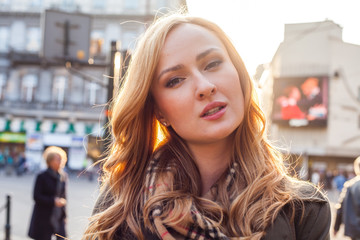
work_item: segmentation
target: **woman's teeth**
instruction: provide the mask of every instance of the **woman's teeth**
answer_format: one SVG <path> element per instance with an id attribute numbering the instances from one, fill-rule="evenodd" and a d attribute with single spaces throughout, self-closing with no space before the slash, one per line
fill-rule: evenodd
<path id="1" fill-rule="evenodd" d="M 219 107 L 214 108 L 205 113 L 203 116 L 206 116 L 211 115 L 221 110 L 223 107 L 219 106 Z"/>

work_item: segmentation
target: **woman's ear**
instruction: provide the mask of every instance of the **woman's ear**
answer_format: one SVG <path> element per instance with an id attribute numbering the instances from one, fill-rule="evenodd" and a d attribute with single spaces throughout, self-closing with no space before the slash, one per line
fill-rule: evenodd
<path id="1" fill-rule="evenodd" d="M 155 110 L 154 108 L 155 114 L 155 115 L 157 119 L 160 123 L 166 127 L 170 126 L 170 123 L 169 122 L 160 110 L 156 104 L 155 106 Z"/>

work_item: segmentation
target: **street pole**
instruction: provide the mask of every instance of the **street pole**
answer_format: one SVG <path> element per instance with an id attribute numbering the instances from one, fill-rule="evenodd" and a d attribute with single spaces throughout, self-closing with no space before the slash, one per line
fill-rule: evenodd
<path id="1" fill-rule="evenodd" d="M 6 198 L 7 199 L 6 204 L 6 209 L 7 209 L 6 213 L 6 217 L 5 234 L 5 240 L 10 240 L 10 232 L 11 228 L 10 221 L 10 216 L 11 200 L 11 196 L 9 195 L 7 195 Z"/>
<path id="2" fill-rule="evenodd" d="M 105 131 L 104 150 L 107 151 L 111 145 L 112 140 L 111 129 L 109 125 L 111 116 L 111 103 L 115 94 L 117 94 L 122 84 L 122 77 L 124 76 L 130 61 L 131 56 L 127 50 L 120 50 L 119 43 L 112 41 L 111 43 L 109 73 L 108 83 L 107 88 L 107 101 L 106 114 Z"/>
<path id="3" fill-rule="evenodd" d="M 112 41 L 111 43 L 110 50 L 110 58 L 109 73 L 107 89 L 107 103 L 106 110 L 105 115 L 106 113 L 105 124 L 105 131 L 104 150 L 108 151 L 112 141 L 111 130 L 109 124 L 109 119 L 111 116 L 111 107 L 110 105 L 113 97 L 114 91 L 114 61 L 115 55 L 117 51 L 116 41 Z"/>
<path id="4" fill-rule="evenodd" d="M 66 20 L 64 24 L 64 44 L 63 53 L 65 60 L 68 56 L 69 52 L 69 45 L 70 41 L 69 34 L 69 27 L 70 25 L 68 20 Z"/>

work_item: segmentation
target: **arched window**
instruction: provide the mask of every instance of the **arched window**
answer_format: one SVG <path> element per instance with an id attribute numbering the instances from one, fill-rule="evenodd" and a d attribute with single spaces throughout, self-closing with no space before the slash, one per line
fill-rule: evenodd
<path id="1" fill-rule="evenodd" d="M 54 77 L 52 96 L 52 101 L 57 104 L 58 108 L 63 108 L 66 95 L 65 97 L 65 95 L 68 83 L 68 77 L 62 75 L 58 75 Z"/>
<path id="2" fill-rule="evenodd" d="M 21 100 L 25 102 L 32 102 L 34 99 L 35 94 L 35 90 L 37 86 L 38 82 L 38 76 L 34 74 L 27 74 L 22 77 L 21 91 Z"/>
<path id="3" fill-rule="evenodd" d="M 6 78 L 6 74 L 4 73 L 0 73 L 0 101 L 4 100 L 5 96 L 6 82 L 7 82 Z"/>

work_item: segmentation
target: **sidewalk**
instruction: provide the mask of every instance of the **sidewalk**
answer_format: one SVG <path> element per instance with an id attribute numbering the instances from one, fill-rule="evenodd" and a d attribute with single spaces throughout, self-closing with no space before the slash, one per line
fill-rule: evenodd
<path id="1" fill-rule="evenodd" d="M 7 194 L 11 194 L 11 217 L 10 221 L 11 225 L 11 240 L 28 240 L 27 234 L 33 207 L 32 193 L 35 180 L 35 175 L 26 175 L 18 177 L 14 174 L 11 176 L 5 176 L 3 172 L 0 172 L 0 207 L 5 204 Z M 68 220 L 67 224 L 68 238 L 72 240 L 80 239 L 88 221 L 87 219 L 90 215 L 98 193 L 98 185 L 95 177 L 92 182 L 82 176 L 69 175 L 68 192 L 68 204 L 67 208 Z M 5 235 L 5 224 L 6 212 L 2 211 L 0 214 L 0 239 L 3 239 Z"/>

